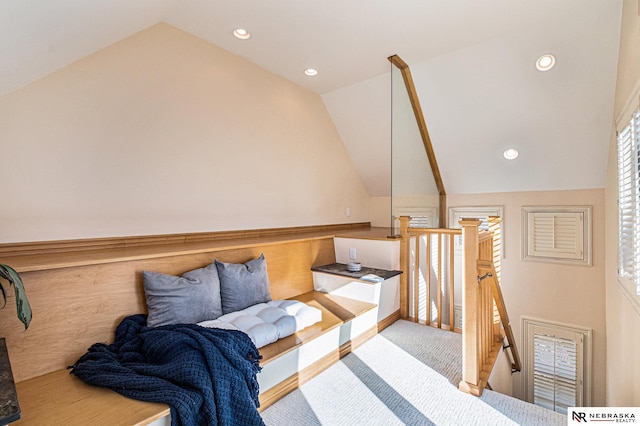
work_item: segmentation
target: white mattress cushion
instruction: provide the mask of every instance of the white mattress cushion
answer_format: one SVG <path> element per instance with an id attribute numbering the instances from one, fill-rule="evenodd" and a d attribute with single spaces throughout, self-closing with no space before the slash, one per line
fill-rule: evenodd
<path id="1" fill-rule="evenodd" d="M 261 347 L 301 330 L 322 320 L 322 312 L 318 309 L 295 300 L 277 300 L 269 302 L 257 304 L 242 310 L 225 314 L 214 320 L 203 321 L 197 324 L 206 327 L 239 330 L 244 332 L 250 337 L 257 348 Z"/>

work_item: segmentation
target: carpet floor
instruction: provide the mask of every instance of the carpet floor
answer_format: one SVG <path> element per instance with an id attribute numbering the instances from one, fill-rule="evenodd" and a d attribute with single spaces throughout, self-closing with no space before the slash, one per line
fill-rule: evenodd
<path id="1" fill-rule="evenodd" d="M 270 426 L 307 425 L 343 426 L 352 425 L 522 425 L 542 426 L 566 425 L 566 416 L 487 389 L 480 398 L 458 391 L 457 385 L 461 379 L 461 335 L 401 320 L 395 323 L 320 374 L 261 413 L 265 423 Z"/>

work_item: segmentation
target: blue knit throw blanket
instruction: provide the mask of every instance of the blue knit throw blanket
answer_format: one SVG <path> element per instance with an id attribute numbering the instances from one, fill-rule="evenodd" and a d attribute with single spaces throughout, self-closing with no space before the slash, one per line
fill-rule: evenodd
<path id="1" fill-rule="evenodd" d="M 242 332 L 201 327 L 193 324 L 168 325 L 155 328 L 146 327 L 146 315 L 133 315 L 124 319 L 117 327 L 113 345 L 95 344 L 72 366 L 72 373 L 87 383 L 110 388 L 123 395 L 137 400 L 167 403 L 171 409 L 172 426 L 213 425 L 265 425 L 257 411 L 259 387 L 255 375 L 260 371 L 258 350 L 247 335 Z"/>

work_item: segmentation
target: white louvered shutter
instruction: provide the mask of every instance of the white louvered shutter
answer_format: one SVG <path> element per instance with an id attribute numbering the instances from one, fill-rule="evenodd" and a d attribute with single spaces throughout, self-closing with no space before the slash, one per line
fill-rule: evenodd
<path id="1" fill-rule="evenodd" d="M 576 212 L 531 212 L 528 216 L 528 252 L 531 256 L 567 259 L 584 259 L 583 246 L 583 224 L 584 218 L 582 213 Z"/>
<path id="2" fill-rule="evenodd" d="M 416 228 L 432 228 L 432 218 L 430 213 L 426 213 L 421 215 L 411 215 L 409 226 Z"/>
<path id="3" fill-rule="evenodd" d="M 533 382 L 534 404 L 562 413 L 566 414 L 567 408 L 581 405 L 580 378 L 578 374 L 578 343 L 574 340 L 536 332 L 533 337 Z"/>
<path id="4" fill-rule="evenodd" d="M 618 234 L 619 240 L 618 267 L 620 277 L 630 282 L 636 289 L 636 293 L 640 295 L 640 199 L 639 195 L 640 189 L 640 111 L 633 114 L 631 121 L 618 135 L 618 195 L 619 221 Z"/>

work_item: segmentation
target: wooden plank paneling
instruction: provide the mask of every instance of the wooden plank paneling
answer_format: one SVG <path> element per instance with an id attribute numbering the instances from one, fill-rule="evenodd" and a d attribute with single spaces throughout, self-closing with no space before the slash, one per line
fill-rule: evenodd
<path id="1" fill-rule="evenodd" d="M 72 364 L 95 342 L 111 342 L 116 325 L 127 315 L 147 312 L 142 281 L 142 270 L 149 270 L 175 275 L 210 264 L 216 258 L 228 262 L 244 262 L 264 253 L 266 258 L 273 299 L 285 299 L 314 290 L 310 267 L 336 262 L 332 236 L 328 237 L 239 248 L 214 250 L 204 253 L 173 255 L 161 257 L 21 273 L 34 314 L 30 328 L 25 332 L 15 316 L 14 294 L 8 293 L 7 305 L 0 313 L 0 334 L 6 338 L 16 382 L 57 370 Z"/>

